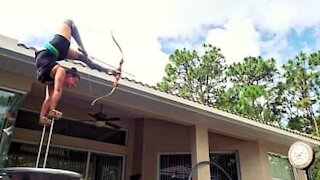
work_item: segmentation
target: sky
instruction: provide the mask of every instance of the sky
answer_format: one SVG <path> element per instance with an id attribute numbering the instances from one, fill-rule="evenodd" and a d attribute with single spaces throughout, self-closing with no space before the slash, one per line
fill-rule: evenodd
<path id="1" fill-rule="evenodd" d="M 174 50 L 184 48 L 201 52 L 203 43 L 211 44 L 219 48 L 229 64 L 242 61 L 245 56 L 261 56 L 265 58 L 275 58 L 279 66 L 289 58 L 293 58 L 301 51 L 311 53 L 320 49 L 320 43 L 318 39 L 320 35 L 320 17 L 319 12 L 320 0 L 248 0 L 244 1 L 234 0 L 113 0 L 57 0 L 53 1 L 39 0 L 5 0 L 1 2 L 0 21 L 0 34 L 20 40 L 29 41 L 38 45 L 43 44 L 65 19 L 73 19 L 79 29 L 84 45 L 89 55 L 117 67 L 121 56 L 111 37 L 111 30 L 122 49 L 124 54 L 123 70 L 135 76 L 130 78 L 151 85 L 155 85 L 160 82 L 165 73 L 164 68 L 169 61 L 169 57 Z"/>

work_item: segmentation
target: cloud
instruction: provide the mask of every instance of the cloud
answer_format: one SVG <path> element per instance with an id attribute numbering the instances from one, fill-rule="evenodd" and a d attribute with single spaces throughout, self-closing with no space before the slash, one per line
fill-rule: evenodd
<path id="1" fill-rule="evenodd" d="M 156 1 L 142 0 L 132 1 L 128 0 L 106 1 L 101 0 L 79 1 L 72 0 L 66 1 L 58 0 L 54 1 L 34 0 L 25 1 L 15 0 L 1 2 L 2 8 L 0 12 L 0 33 L 20 39 L 27 36 L 44 37 L 55 30 L 64 19 L 71 18 L 76 22 L 87 50 L 90 54 L 110 64 L 117 66 L 120 56 L 119 52 L 113 43 L 110 35 L 111 29 L 124 52 L 125 58 L 123 69 L 135 75 L 134 79 L 153 85 L 161 79 L 164 73 L 164 68 L 170 54 L 174 49 L 184 47 L 199 50 L 203 43 L 210 43 L 220 48 L 227 59 L 227 63 L 239 62 L 246 56 L 254 56 L 261 55 L 278 59 L 285 59 L 295 53 L 296 49 L 288 35 L 293 32 L 304 32 L 305 28 L 313 29 L 314 37 L 319 37 L 319 30 L 320 18 L 317 14 L 320 1 L 308 0 L 301 1 L 297 0 L 249 0 L 245 1 L 231 0 L 220 1 L 216 0 L 160 0 Z M 316 42 L 312 44 L 308 43 L 301 44 L 301 48 L 314 50 L 320 48 L 320 43 Z"/>
<path id="2" fill-rule="evenodd" d="M 320 34 L 314 29 L 319 29 L 320 18 L 316 16 L 318 10 L 315 6 L 314 1 L 262 1 L 256 2 L 258 1 L 235 2 L 234 6 L 236 6 L 238 11 L 232 14 L 227 14 L 223 29 L 212 29 L 207 37 L 206 42 L 214 45 L 222 49 L 222 53 L 226 56 L 227 63 L 237 62 L 241 61 L 244 57 L 251 56 L 256 56 L 260 55 L 266 58 L 275 58 L 280 63 L 282 63 L 289 58 L 293 57 L 303 50 L 309 52 L 319 49 L 319 43 L 316 42 L 316 36 Z M 316 5 L 320 5 L 318 1 Z M 302 6 L 304 10 L 300 10 Z"/>
<path id="3" fill-rule="evenodd" d="M 225 24 L 223 29 L 214 29 L 210 31 L 205 43 L 211 44 L 221 49 L 222 54 L 224 55 L 228 64 L 234 62 L 238 62 L 242 61 L 243 57 L 252 56 L 256 56 L 260 54 L 259 47 L 259 34 L 255 29 L 253 24 L 248 18 L 242 17 L 233 17 Z"/>
<path id="4" fill-rule="evenodd" d="M 165 53 L 167 54 L 171 54 L 177 49 L 181 49 L 185 48 L 189 50 L 194 49 L 195 49 L 200 51 L 201 46 L 204 42 L 210 30 L 214 28 L 223 28 L 223 27 L 216 25 L 204 25 L 204 24 L 196 28 L 190 29 L 188 32 L 184 32 L 184 34 L 173 35 L 169 35 L 165 36 L 159 38 L 159 43 L 163 45 L 161 50 Z"/>

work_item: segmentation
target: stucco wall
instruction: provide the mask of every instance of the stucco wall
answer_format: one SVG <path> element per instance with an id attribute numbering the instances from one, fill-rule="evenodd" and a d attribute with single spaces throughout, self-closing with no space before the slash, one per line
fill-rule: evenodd
<path id="1" fill-rule="evenodd" d="M 165 153 L 190 152 L 191 148 L 190 133 L 190 127 L 171 123 L 169 122 L 157 120 L 144 120 L 144 132 L 143 167 L 142 174 L 143 180 L 152 179 L 157 179 L 158 171 L 158 157 L 159 153 Z M 239 162 L 240 160 L 241 179 L 251 180 L 262 179 L 268 179 L 265 171 L 262 165 L 262 158 L 265 158 L 260 153 L 258 142 L 242 140 L 217 134 L 213 133 L 210 133 L 209 138 L 210 152 L 219 151 L 238 152 Z"/>
<path id="2" fill-rule="evenodd" d="M 6 72 L 6 71 L 1 70 L 0 77 L 0 86 L 11 89 L 21 91 L 26 92 L 30 91 L 32 83 L 35 80 L 33 79 L 28 79 L 26 78 L 22 80 L 20 75 Z"/>
<path id="3" fill-rule="evenodd" d="M 239 162 L 240 173 L 241 179 L 250 180 L 263 179 L 267 179 L 262 165 L 262 160 L 263 156 L 260 153 L 259 148 L 259 143 L 255 141 L 242 140 L 226 136 L 213 133 L 210 133 L 209 138 L 210 151 L 224 151 L 237 152 L 238 157 L 240 164 Z"/>
<path id="4" fill-rule="evenodd" d="M 266 173 L 266 178 L 271 179 L 270 175 L 271 175 L 269 172 L 271 171 L 270 166 L 268 159 L 268 153 L 273 153 L 278 154 L 283 156 L 287 156 L 288 151 L 290 147 L 281 145 L 282 144 L 278 144 L 267 141 L 261 141 L 259 142 L 260 146 L 260 153 L 263 157 L 262 160 L 262 164 Z M 301 170 L 296 170 L 296 176 L 297 180 L 306 180 L 307 178 L 305 171 Z"/>
<path id="5" fill-rule="evenodd" d="M 142 180 L 158 179 L 158 158 L 160 153 L 191 153 L 191 139 L 190 134 L 191 126 L 187 126 L 173 123 L 161 120 L 151 119 L 140 119 L 138 120 L 132 120 L 122 122 L 128 130 L 128 147 L 114 145 L 89 141 L 76 138 L 68 138 L 58 135 L 53 136 L 52 143 L 59 145 L 85 149 L 89 147 L 97 151 L 119 154 L 126 156 L 126 162 L 125 179 L 129 179 L 129 175 L 142 173 Z M 279 154 L 286 155 L 289 147 L 265 141 L 259 141 L 245 140 L 210 132 L 209 135 L 209 148 L 210 152 L 220 152 L 224 151 L 237 153 L 239 161 L 240 176 L 242 180 L 270 179 L 270 168 L 267 153 L 271 152 Z M 14 136 L 15 138 L 28 141 L 39 141 L 40 133 L 21 129 L 16 129 Z M 40 109 L 42 99 L 27 95 L 21 107 L 36 110 Z M 66 116 L 81 116 L 79 111 L 86 112 L 86 110 L 67 104 L 62 103 L 60 108 L 65 109 Z M 302 171 L 301 174 L 302 179 L 306 179 Z"/>
<path id="6" fill-rule="evenodd" d="M 143 138 L 143 142 L 142 169 L 142 180 L 157 179 L 158 173 L 159 153 L 190 153 L 191 149 L 190 132 L 190 127 L 172 123 L 164 121 L 147 119 L 148 120 L 144 120 Z M 270 167 L 268 159 L 268 152 L 272 152 L 284 155 L 286 155 L 289 147 L 278 144 L 262 141 L 243 140 L 214 133 L 209 133 L 209 146 L 210 152 L 236 152 L 238 156 L 240 173 L 239 174 L 242 180 L 270 180 Z"/>
<path id="7" fill-rule="evenodd" d="M 158 173 L 158 157 L 159 153 L 167 153 L 186 152 L 190 152 L 191 148 L 190 147 L 191 145 L 189 133 L 189 129 L 188 127 L 175 124 L 164 121 L 146 119 L 148 120 L 144 120 L 144 136 L 143 143 L 144 141 L 143 150 L 142 173 L 142 180 L 148 180 L 152 179 L 156 180 Z"/>

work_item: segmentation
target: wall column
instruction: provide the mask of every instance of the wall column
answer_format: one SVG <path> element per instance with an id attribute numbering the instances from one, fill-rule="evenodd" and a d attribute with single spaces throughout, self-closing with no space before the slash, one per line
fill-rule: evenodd
<path id="1" fill-rule="evenodd" d="M 205 161 L 209 161 L 209 144 L 208 133 L 208 129 L 205 125 L 201 124 L 195 124 L 197 125 L 191 127 L 191 134 L 190 132 L 191 138 L 191 144 L 192 162 L 192 166 L 193 166 L 200 162 Z M 194 171 L 193 176 L 193 180 L 210 180 L 210 166 L 208 165 L 204 165 L 200 166 Z"/>

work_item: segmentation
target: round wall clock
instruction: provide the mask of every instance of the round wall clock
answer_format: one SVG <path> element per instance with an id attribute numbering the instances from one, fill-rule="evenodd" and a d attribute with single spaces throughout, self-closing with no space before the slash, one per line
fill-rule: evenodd
<path id="1" fill-rule="evenodd" d="M 288 157 L 290 162 L 292 166 L 298 169 L 304 169 L 308 167 L 311 163 L 312 162 L 314 153 L 312 147 L 309 145 L 303 142 L 299 141 L 300 142 L 294 142 L 296 143 L 292 144 L 288 152 Z"/>

